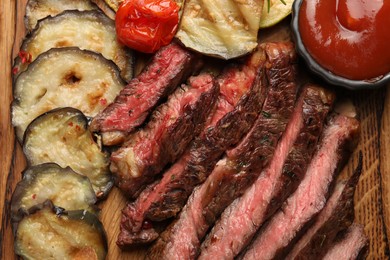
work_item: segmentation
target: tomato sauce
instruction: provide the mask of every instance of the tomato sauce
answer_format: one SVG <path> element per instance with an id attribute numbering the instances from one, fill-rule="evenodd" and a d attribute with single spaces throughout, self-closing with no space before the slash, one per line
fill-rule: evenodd
<path id="1" fill-rule="evenodd" d="M 355 80 L 371 79 L 383 76 L 390 71 L 390 0 L 303 0 L 299 13 L 299 28 L 302 40 L 306 48 L 312 57 L 321 65 L 333 73 L 340 76 Z"/>

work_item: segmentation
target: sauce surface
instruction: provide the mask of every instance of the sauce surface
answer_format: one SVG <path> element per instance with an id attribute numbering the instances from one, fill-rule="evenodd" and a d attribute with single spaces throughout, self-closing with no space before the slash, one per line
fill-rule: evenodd
<path id="1" fill-rule="evenodd" d="M 380 77 L 390 71 L 390 0 L 303 0 L 299 13 L 299 28 L 302 40 L 307 50 L 314 59 L 325 68 L 335 74 L 347 78 L 355 80 L 371 79 Z"/>

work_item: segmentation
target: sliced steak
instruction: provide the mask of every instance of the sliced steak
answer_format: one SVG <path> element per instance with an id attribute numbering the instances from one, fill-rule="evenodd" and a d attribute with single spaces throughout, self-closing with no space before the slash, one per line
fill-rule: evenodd
<path id="1" fill-rule="evenodd" d="M 339 234 L 345 231 L 352 223 L 354 219 L 354 204 L 353 202 L 355 190 L 362 170 L 362 157 L 360 153 L 358 166 L 351 178 L 347 181 L 342 180 L 337 183 L 323 210 L 318 215 L 312 225 L 299 240 L 294 246 L 285 259 L 295 259 L 308 260 L 316 258 L 322 259 L 333 244 Z"/>
<path id="2" fill-rule="evenodd" d="M 227 208 L 202 245 L 201 259 L 211 258 L 215 257 L 219 259 L 233 259 L 249 242 L 259 227 L 265 220 L 267 216 L 267 210 L 270 200 L 279 192 L 277 183 L 283 180 L 282 175 L 286 168 L 290 166 L 292 161 L 300 158 L 304 155 L 311 157 L 309 145 L 314 146 L 322 129 L 323 121 L 329 110 L 334 98 L 333 95 L 318 87 L 312 86 L 304 88 L 296 105 L 291 119 L 289 122 L 286 130 L 278 144 L 272 159 L 269 165 L 259 176 L 254 184 L 246 191 L 242 197 L 237 199 Z M 308 164 L 301 163 L 298 171 L 304 171 Z M 264 139 L 259 138 L 261 143 Z M 323 100 L 323 96 L 328 98 Z M 318 126 L 313 128 L 313 124 Z M 261 171 L 261 168 L 256 170 Z"/>
<path id="3" fill-rule="evenodd" d="M 364 226 L 354 223 L 350 227 L 345 235 L 341 241 L 338 241 L 332 245 L 331 249 L 328 252 L 324 257 L 323 260 L 346 259 L 364 259 L 367 252 L 368 240 L 364 232 Z"/>
<path id="4" fill-rule="evenodd" d="M 145 186 L 153 181 L 156 174 L 160 173 L 167 164 L 173 162 L 182 154 L 189 143 L 202 129 L 205 121 L 208 115 L 212 110 L 214 104 L 218 96 L 219 88 L 217 83 L 210 74 L 203 74 L 189 79 L 189 86 L 183 85 L 170 96 L 167 102 L 154 111 L 151 119 L 144 129 L 134 133 L 121 148 L 112 153 L 110 169 L 115 174 L 118 187 L 129 197 L 134 198 L 142 191 Z"/>
<path id="5" fill-rule="evenodd" d="M 141 73 L 136 78 L 132 79 L 126 87 L 122 90 L 113 103 L 112 103 L 92 120 L 90 127 L 91 131 L 102 133 L 102 140 L 105 145 L 113 145 L 123 142 L 125 137 L 137 127 L 143 123 L 153 108 L 178 87 L 186 78 L 199 69 L 201 64 L 199 56 L 193 54 L 177 44 L 173 43 L 160 49 Z"/>
<path id="6" fill-rule="evenodd" d="M 325 205 L 329 188 L 335 175 L 340 168 L 340 163 L 345 161 L 346 151 L 349 145 L 356 135 L 359 128 L 359 124 L 357 120 L 353 118 L 349 118 L 342 115 L 336 115 L 329 120 L 328 124 L 325 128 L 319 148 L 313 158 L 302 181 L 295 192 L 287 199 L 286 203 L 270 220 L 260 231 L 257 237 L 242 259 L 284 259 L 290 247 L 297 235 L 301 233 L 305 226 Z"/>
<path id="7" fill-rule="evenodd" d="M 186 205 L 182 211 L 178 220 L 172 224 L 168 230 L 164 232 L 149 252 L 148 258 L 179 259 L 194 259 L 199 253 L 200 243 L 206 232 L 226 206 L 237 196 L 241 194 L 249 183 L 246 179 L 254 178 L 250 175 L 257 173 L 253 169 L 265 165 L 272 154 L 277 141 L 284 130 L 293 108 L 297 88 L 293 82 L 295 76 L 285 72 L 293 72 L 288 52 L 281 51 L 287 46 L 274 44 L 272 54 L 279 56 L 270 62 L 270 66 L 274 68 L 273 72 L 280 71 L 272 75 L 282 80 L 269 81 L 276 84 L 270 84 L 268 94 L 261 113 L 250 131 L 237 147 L 230 151 L 226 157 L 219 162 L 204 184 L 195 189 Z M 269 135 L 268 140 L 259 142 L 259 136 L 263 138 L 265 134 Z"/>
<path id="8" fill-rule="evenodd" d="M 249 129 L 251 125 L 256 118 L 264 99 L 266 89 L 262 80 L 263 71 L 266 55 L 267 45 L 259 46 L 258 50 L 249 57 L 245 63 L 240 65 L 236 64 L 228 66 L 217 79 L 220 86 L 220 94 L 215 111 L 210 117 L 202 133 L 192 143 L 185 153 L 164 175 L 162 180 L 150 186 L 142 192 L 135 202 L 129 203 L 123 211 L 121 223 L 121 231 L 117 243 L 121 248 L 152 241 L 159 235 L 148 225 L 147 229 L 143 228 L 143 221 L 160 221 L 176 215 L 181 209 L 195 186 L 204 181 L 224 151 L 238 142 Z M 294 46 L 289 44 L 292 51 Z"/>

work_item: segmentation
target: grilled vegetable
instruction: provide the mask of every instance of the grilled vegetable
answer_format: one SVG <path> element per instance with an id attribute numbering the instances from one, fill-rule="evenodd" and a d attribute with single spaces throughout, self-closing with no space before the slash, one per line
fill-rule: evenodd
<path id="1" fill-rule="evenodd" d="M 251 0 L 236 1 L 232 0 L 212 0 L 208 1 L 192 0 L 187 0 L 184 9 L 179 28 L 176 37 L 187 47 L 207 55 L 228 59 L 240 56 L 248 53 L 254 49 L 257 45 L 257 34 L 260 23 L 260 18 L 264 0 L 257 1 Z"/>
<path id="2" fill-rule="evenodd" d="M 105 59 L 101 55 L 88 51 L 83 51 L 77 48 L 67 48 L 53 49 L 39 56 L 34 62 L 30 64 L 29 69 L 18 77 L 14 84 L 14 100 L 12 106 L 12 122 L 16 129 L 17 137 L 21 141 L 25 130 L 28 124 L 36 117 L 54 108 L 67 106 L 74 107 L 81 110 L 87 116 L 94 116 L 111 102 L 113 101 L 116 96 L 125 84 L 119 75 L 117 67 L 111 62 Z"/>
<path id="3" fill-rule="evenodd" d="M 75 173 L 70 167 L 62 168 L 58 165 L 54 163 L 46 163 L 35 166 L 31 166 L 23 172 L 23 178 L 17 185 L 12 196 L 11 209 L 11 215 L 14 220 L 17 217 L 20 211 L 25 211 L 38 204 L 45 202 L 46 200 L 50 200 L 57 206 L 70 210 L 74 210 L 89 209 L 96 201 L 96 197 L 88 178 Z"/>
<path id="4" fill-rule="evenodd" d="M 26 6 L 25 25 L 26 29 L 30 32 L 36 27 L 37 21 L 42 19 L 48 16 L 54 16 L 66 10 L 77 10 L 81 11 L 97 9 L 97 6 L 88 0 L 60 0 L 62 1 L 54 0 L 29 0 Z"/>
<path id="5" fill-rule="evenodd" d="M 14 226 L 15 236 L 15 253 L 21 256 L 25 259 L 97 259 L 101 260 L 105 259 L 107 252 L 107 241 L 105 232 L 102 224 L 96 216 L 96 215 L 84 210 L 72 211 L 66 211 L 53 205 L 50 201 L 44 203 L 30 209 L 27 214 Z"/>
<path id="6" fill-rule="evenodd" d="M 260 23 L 260 28 L 266 28 L 276 24 L 290 14 L 292 10 L 292 5 L 294 1 L 295 0 L 266 0 L 265 2 L 264 0 L 264 5 L 261 16 Z"/>
<path id="7" fill-rule="evenodd" d="M 153 53 L 163 46 L 167 45 L 172 41 L 177 29 L 179 21 L 179 14 L 180 6 L 173 0 L 136 0 L 132 1 L 126 1 L 120 6 L 116 14 L 116 27 L 117 37 L 120 42 L 133 49 L 147 53 Z"/>
<path id="8" fill-rule="evenodd" d="M 104 0 L 110 8 L 116 12 L 118 9 L 120 5 L 121 4 L 125 1 L 123 0 Z"/>
<path id="9" fill-rule="evenodd" d="M 88 120 L 79 110 L 72 108 L 60 108 L 48 112 L 40 116 L 29 125 L 24 136 L 23 149 L 27 159 L 30 165 L 35 165 L 47 162 L 54 162 L 63 167 L 69 166 L 76 172 L 89 178 L 97 197 L 101 197 L 107 194 L 110 189 L 113 185 L 113 180 L 108 168 L 109 162 L 108 153 L 103 153 L 93 139 L 92 135 L 88 129 Z"/>
<path id="10" fill-rule="evenodd" d="M 72 10 L 66 11 L 54 17 L 48 17 L 40 21 L 37 26 L 27 38 L 23 42 L 19 55 L 15 60 L 14 71 L 17 75 L 27 69 L 29 63 L 35 60 L 38 55 L 52 48 L 68 47 L 72 46 L 101 53 L 104 57 L 115 62 L 121 71 L 121 76 L 127 81 L 132 78 L 133 73 L 131 52 L 124 46 L 116 41 L 115 22 L 99 11 L 81 11 Z"/>

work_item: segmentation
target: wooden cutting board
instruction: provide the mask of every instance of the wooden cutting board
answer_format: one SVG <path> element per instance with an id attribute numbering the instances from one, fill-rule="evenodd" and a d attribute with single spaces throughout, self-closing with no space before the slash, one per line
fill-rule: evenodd
<path id="1" fill-rule="evenodd" d="M 368 259 L 389 259 L 390 211 L 390 92 L 385 88 L 355 92 L 341 90 L 339 95 L 350 98 L 357 108 L 361 123 L 361 136 L 358 146 L 344 170 L 343 175 L 350 175 L 353 171 L 357 164 L 358 152 L 363 151 L 363 172 L 355 196 L 355 204 L 356 222 L 364 224 L 366 233 L 370 240 Z M 10 106 L 12 99 L 12 87 L 11 70 L 12 62 L 17 53 L 25 33 L 23 21 L 25 5 L 28 0 L 0 0 L 0 126 L 0 215 L 1 219 L 0 240 L 0 250 L 1 259 L 16 259 L 13 250 L 13 236 L 10 224 L 10 213 L 9 209 L 11 196 L 16 184 L 21 178 L 21 173 L 26 165 L 21 148 L 15 137 L 10 118 Z M 107 232 L 109 246 L 108 259 L 140 259 L 144 254 L 144 249 L 135 250 L 130 252 L 121 252 L 115 243 L 119 228 L 121 210 L 125 205 L 125 200 L 119 191 L 114 188 L 107 199 L 99 205 L 102 209 L 101 218 Z"/>

